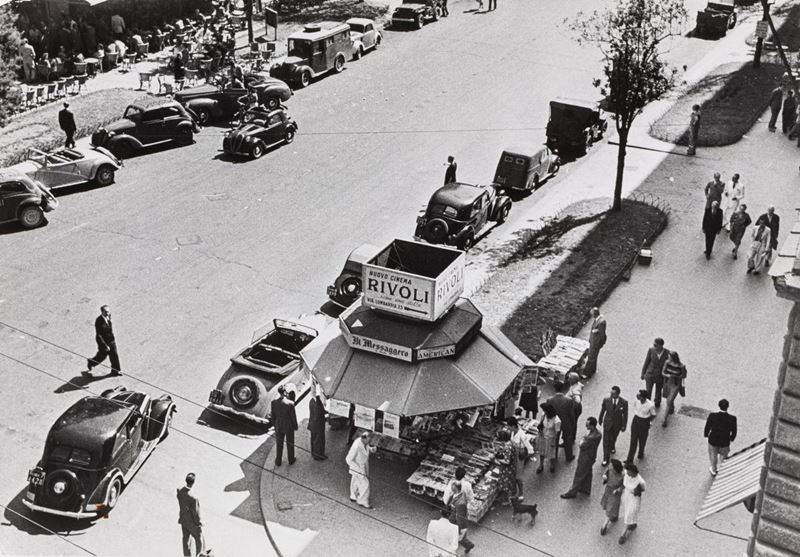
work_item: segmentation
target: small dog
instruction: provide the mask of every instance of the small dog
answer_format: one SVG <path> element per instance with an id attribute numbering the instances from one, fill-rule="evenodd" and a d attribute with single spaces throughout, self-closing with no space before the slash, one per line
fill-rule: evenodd
<path id="1" fill-rule="evenodd" d="M 530 505 L 522 503 L 516 500 L 512 500 L 512 520 L 516 520 L 518 517 L 522 517 L 526 514 L 530 516 L 530 527 L 534 526 L 538 512 L 536 504 Z"/>

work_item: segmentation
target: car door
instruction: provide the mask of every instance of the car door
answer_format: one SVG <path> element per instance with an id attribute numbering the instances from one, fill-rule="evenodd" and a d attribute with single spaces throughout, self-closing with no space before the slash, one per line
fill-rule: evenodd
<path id="1" fill-rule="evenodd" d="M 141 113 L 139 122 L 137 126 L 138 139 L 144 144 L 149 144 L 165 140 L 165 135 L 164 110 L 161 108 L 154 108 Z"/>
<path id="2" fill-rule="evenodd" d="M 311 46 L 312 50 L 311 64 L 312 70 L 316 73 L 325 72 L 328 68 L 328 64 L 326 60 L 326 44 L 329 40 L 332 45 L 333 41 L 332 37 L 327 39 L 322 39 L 313 42 Z"/>
<path id="3" fill-rule="evenodd" d="M 0 183 L 0 221 L 3 222 L 15 219 L 19 205 L 29 194 L 29 190 L 22 182 L 14 180 L 10 180 Z"/>
<path id="4" fill-rule="evenodd" d="M 376 39 L 376 32 L 373 24 L 371 23 L 365 25 L 364 33 L 362 38 L 362 42 L 365 49 L 370 49 L 375 45 Z"/>
<path id="5" fill-rule="evenodd" d="M 272 145 L 283 139 L 285 126 L 282 113 L 278 112 L 273 112 L 268 118 L 266 124 L 267 129 L 265 139 L 264 138 L 265 144 Z"/>
<path id="6" fill-rule="evenodd" d="M 162 127 L 162 139 L 166 140 L 178 138 L 178 125 L 182 123 L 186 118 L 178 106 L 167 106 L 162 108 L 161 118 L 163 122 Z"/>
<path id="7" fill-rule="evenodd" d="M 237 113 L 240 108 L 239 99 L 243 96 L 247 95 L 247 89 L 243 88 L 231 88 L 226 89 L 220 98 L 219 103 L 220 114 L 223 116 L 228 117 Z"/>
<path id="8" fill-rule="evenodd" d="M 54 153 L 45 155 L 42 164 L 35 174 L 34 178 L 51 188 L 56 188 L 86 182 L 86 178 L 82 176 L 78 163 Z"/>

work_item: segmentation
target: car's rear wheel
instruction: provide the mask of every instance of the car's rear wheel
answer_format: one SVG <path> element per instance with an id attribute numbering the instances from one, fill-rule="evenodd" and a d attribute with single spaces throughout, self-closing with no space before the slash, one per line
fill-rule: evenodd
<path id="1" fill-rule="evenodd" d="M 295 131 L 292 129 L 287 129 L 285 133 L 285 142 L 288 144 L 292 143 L 294 139 L 295 135 Z"/>
<path id="2" fill-rule="evenodd" d="M 178 130 L 177 136 L 176 140 L 182 145 L 189 145 L 193 143 L 193 133 L 191 129 L 187 127 Z"/>
<path id="3" fill-rule="evenodd" d="M 507 204 L 501 208 L 498 214 L 497 222 L 500 224 L 504 223 L 507 218 L 508 218 L 510 211 L 511 206 Z"/>
<path id="4" fill-rule="evenodd" d="M 382 37 L 381 35 L 377 35 L 374 47 L 376 50 L 377 48 L 381 43 L 382 39 Z"/>
<path id="5" fill-rule="evenodd" d="M 280 100 L 276 97 L 268 97 L 266 105 L 269 110 L 274 110 L 280 107 Z"/>
<path id="6" fill-rule="evenodd" d="M 426 223 L 424 230 L 424 235 L 425 239 L 432 243 L 441 243 L 446 241 L 449 230 L 447 222 L 439 218 L 435 218 Z"/>
<path id="7" fill-rule="evenodd" d="M 441 7 L 437 6 L 434 9 L 432 19 L 433 21 L 437 21 L 441 18 L 442 14 L 442 11 Z"/>
<path id="8" fill-rule="evenodd" d="M 234 407 L 238 409 L 249 409 L 255 405 L 259 398 L 259 393 L 258 388 L 254 380 L 250 378 L 245 377 L 236 380 L 231 386 L 230 391 L 230 398 Z"/>
<path id="9" fill-rule="evenodd" d="M 162 433 L 160 439 L 162 442 L 169 434 L 169 433 L 173 419 L 174 414 L 177 410 L 173 409 L 166 416 L 164 425 Z"/>
<path id="10" fill-rule="evenodd" d="M 463 237 L 458 243 L 457 247 L 464 251 L 468 251 L 474 244 L 474 235 L 470 232 Z"/>
<path id="11" fill-rule="evenodd" d="M 211 113 L 209 109 L 205 108 L 196 108 L 195 111 L 197 117 L 197 121 L 199 125 L 206 126 L 210 122 L 211 118 Z"/>
<path id="12" fill-rule="evenodd" d="M 59 469 L 47 474 L 45 482 L 45 499 L 58 507 L 63 507 L 67 506 L 77 498 L 80 485 L 77 477 L 72 471 L 64 469 Z"/>
<path id="13" fill-rule="evenodd" d="M 103 164 L 97 169 L 94 180 L 94 183 L 99 186 L 106 186 L 110 185 L 114 182 L 115 176 L 115 169 L 112 165 L 108 164 Z"/>
<path id="14" fill-rule="evenodd" d="M 252 159 L 257 159 L 264 155 L 266 148 L 263 142 L 259 141 L 251 147 L 250 155 Z"/>
<path id="15" fill-rule="evenodd" d="M 360 46 L 354 50 L 353 56 L 354 60 L 358 60 L 361 59 L 364 53 L 363 51 L 363 47 Z"/>
<path id="16" fill-rule="evenodd" d="M 535 174 L 534 177 L 533 181 L 533 185 L 534 189 L 538 189 L 540 185 L 540 179 L 538 174 Z"/>
<path id="17" fill-rule="evenodd" d="M 19 216 L 19 220 L 22 226 L 27 229 L 31 229 L 39 227 L 43 225 L 45 221 L 44 211 L 37 205 L 28 205 L 21 210 Z"/>
<path id="18" fill-rule="evenodd" d="M 424 22 L 422 16 L 417 16 L 415 19 L 415 25 L 417 29 L 422 29 Z"/>
<path id="19" fill-rule="evenodd" d="M 336 74 L 337 72 L 337 74 L 342 72 L 345 64 L 345 59 L 343 55 L 339 55 L 335 58 L 334 62 L 334 66 L 333 69 Z"/>
<path id="20" fill-rule="evenodd" d="M 305 70 L 301 72 L 300 77 L 300 86 L 303 88 L 307 87 L 310 84 L 311 80 L 311 74 L 309 70 Z"/>
<path id="21" fill-rule="evenodd" d="M 109 488 L 107 497 L 106 506 L 106 514 L 112 510 L 116 505 L 123 487 L 121 478 L 117 477 L 111 484 Z"/>

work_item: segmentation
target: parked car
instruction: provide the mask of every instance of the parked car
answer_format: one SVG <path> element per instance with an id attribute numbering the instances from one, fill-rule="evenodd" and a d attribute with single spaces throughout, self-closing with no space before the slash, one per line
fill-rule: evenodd
<path id="1" fill-rule="evenodd" d="M 334 282 L 334 284 L 327 287 L 327 295 L 334 304 L 343 308 L 349 307 L 362 293 L 362 276 L 363 264 L 371 259 L 379 253 L 380 249 L 374 245 L 368 244 L 362 244 L 353 250 L 348 256 L 341 272 Z"/>
<path id="2" fill-rule="evenodd" d="M 302 87 L 308 86 L 312 79 L 330 72 L 340 73 L 343 69 L 347 60 L 351 58 L 353 46 L 350 36 L 350 26 L 344 23 L 328 22 L 306 25 L 303 31 L 291 34 L 287 40 L 288 54 L 281 63 L 274 64 L 270 70 L 270 75 L 297 86 Z"/>
<path id="3" fill-rule="evenodd" d="M 246 97 L 250 91 L 254 93 L 258 103 L 263 104 L 270 109 L 277 109 L 282 102 L 290 99 L 292 95 L 290 87 L 284 82 L 275 78 L 258 74 L 250 74 L 245 77 L 245 87 L 233 87 L 229 81 L 222 81 L 212 80 L 205 84 L 183 90 L 175 94 L 175 99 L 196 114 L 199 125 L 205 125 L 214 120 L 229 119 L 238 112 L 241 106 L 239 101 L 242 97 Z"/>
<path id="4" fill-rule="evenodd" d="M 192 144 L 194 133 L 199 133 L 199 127 L 188 111 L 177 101 L 166 101 L 150 106 L 132 104 L 127 107 L 121 119 L 101 128 L 92 135 L 91 142 L 93 146 L 106 148 L 117 157 L 124 159 L 146 147 L 172 141 L 184 144 Z"/>
<path id="5" fill-rule="evenodd" d="M 243 123 L 236 129 L 226 132 L 223 139 L 223 151 L 229 154 L 244 156 L 249 156 L 254 159 L 260 158 L 270 146 L 282 143 L 288 144 L 292 142 L 298 129 L 297 123 L 282 109 L 267 111 L 259 109 L 251 109 L 245 114 Z"/>
<path id="6" fill-rule="evenodd" d="M 602 138 L 608 126 L 605 112 L 599 107 L 599 103 L 595 102 L 575 99 L 558 98 L 550 102 L 550 115 L 546 130 L 547 146 L 561 155 L 566 152 L 573 152 L 583 155 L 592 144 Z"/>
<path id="7" fill-rule="evenodd" d="M 403 0 L 402 4 L 395 8 L 391 18 L 392 26 L 397 27 L 407 24 L 411 24 L 417 29 L 421 29 L 426 21 L 437 21 L 442 15 L 442 0 Z"/>
<path id="8" fill-rule="evenodd" d="M 260 424 L 270 424 L 271 401 L 277 396 L 277 389 L 290 383 L 304 389 L 310 380 L 300 367 L 300 351 L 308 345 L 328 323 L 322 314 L 308 315 L 292 320 L 274 319 L 270 330 L 265 335 L 260 335 L 247 347 L 231 358 L 231 365 L 221 378 L 216 388 L 210 392 L 209 399 L 211 408 L 225 413 L 242 417 Z"/>
<path id="9" fill-rule="evenodd" d="M 560 168 L 560 158 L 546 146 L 535 146 L 531 145 L 504 149 L 500 157 L 494 179 L 495 184 L 506 190 L 527 192 L 537 188 L 546 180 L 557 173 Z"/>
<path id="10" fill-rule="evenodd" d="M 122 162 L 106 149 L 102 147 L 92 147 L 86 148 L 76 147 L 71 149 L 60 149 L 49 153 L 33 148 L 28 149 L 27 157 L 25 161 L 11 167 L 42 183 L 50 189 L 75 185 L 90 182 L 100 186 L 107 186 L 113 183 L 115 179 L 115 172 L 123 166 Z"/>
<path id="11" fill-rule="evenodd" d="M 11 169 L 0 169 L 0 223 L 4 223 L 17 221 L 26 229 L 36 228 L 47 223 L 45 213 L 49 212 L 58 207 L 58 202 L 46 186 L 40 182 L 17 170 Z"/>
<path id="12" fill-rule="evenodd" d="M 49 431 L 42 458 L 28 474 L 28 488 L 23 502 L 30 510 L 76 519 L 92 519 L 107 515 L 116 505 L 121 493 L 158 444 L 168 435 L 170 423 L 176 410 L 175 405 L 167 394 L 155 399 L 142 392 L 129 391 L 119 386 L 103 392 L 101 396 L 87 396 L 76 402 L 59 417 Z"/>
<path id="13" fill-rule="evenodd" d="M 377 29 L 374 21 L 366 18 L 349 18 L 346 22 L 350 27 L 350 33 L 353 46 L 353 58 L 357 60 L 361 58 L 366 51 L 377 48 L 380 44 L 382 40 L 382 35 Z"/>
<path id="14" fill-rule="evenodd" d="M 418 217 L 414 237 L 435 244 L 444 244 L 453 245 L 465 251 L 471 248 L 476 239 L 491 222 L 503 223 L 511 210 L 512 202 L 509 197 L 499 194 L 495 186 L 480 186 L 456 182 L 441 187 L 433 194 L 423 215 Z"/>
<path id="15" fill-rule="evenodd" d="M 704 10 L 697 12 L 696 25 L 696 35 L 701 36 L 712 36 L 721 37 L 726 35 L 728 29 L 733 29 L 737 21 L 737 15 L 735 8 L 734 0 L 710 0 Z"/>

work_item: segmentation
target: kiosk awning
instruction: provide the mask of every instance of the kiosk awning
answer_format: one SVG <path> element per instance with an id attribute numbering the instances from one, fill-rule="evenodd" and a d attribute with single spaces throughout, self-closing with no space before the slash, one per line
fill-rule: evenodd
<path id="1" fill-rule="evenodd" d="M 754 444 L 731 455 L 720 464 L 717 476 L 714 478 L 695 522 L 708 517 L 715 513 L 730 507 L 751 497 L 759 492 L 761 470 L 764 463 L 764 453 L 767 439 L 763 439 L 759 442 Z"/>

